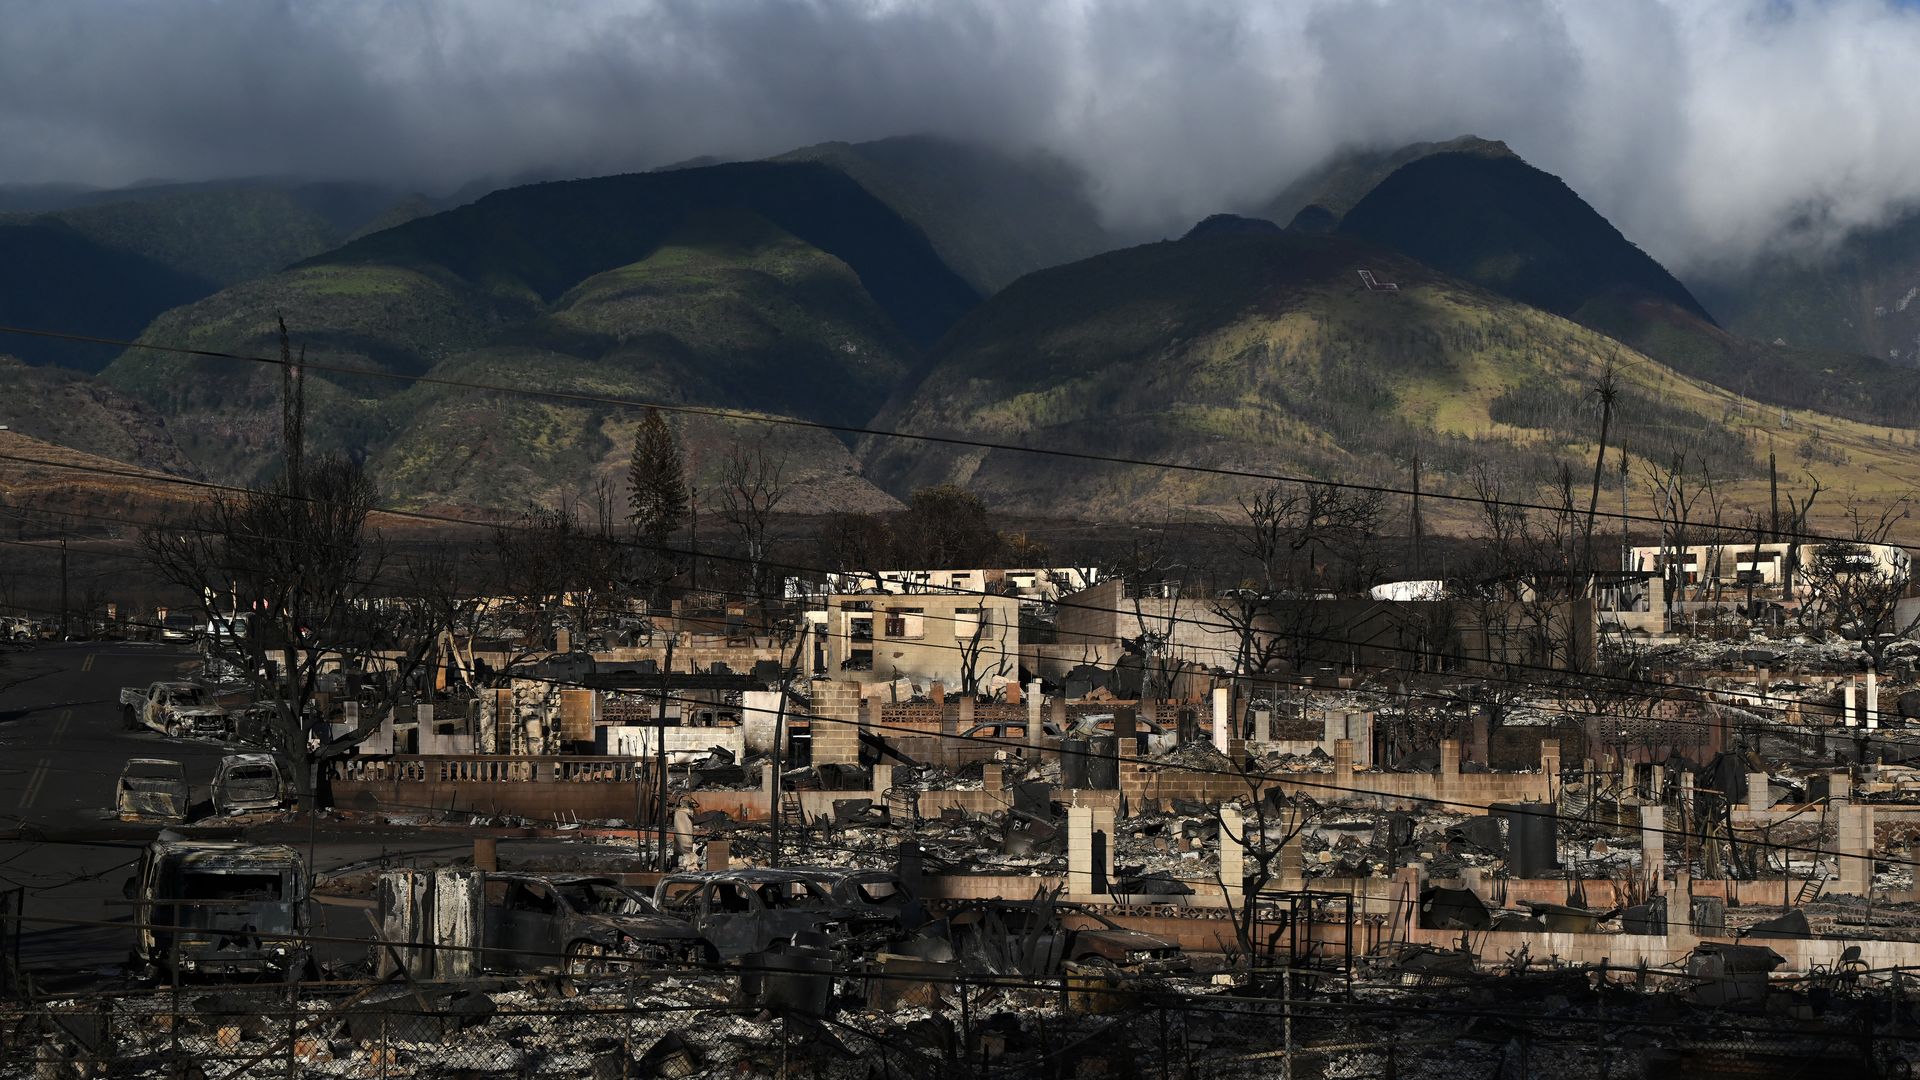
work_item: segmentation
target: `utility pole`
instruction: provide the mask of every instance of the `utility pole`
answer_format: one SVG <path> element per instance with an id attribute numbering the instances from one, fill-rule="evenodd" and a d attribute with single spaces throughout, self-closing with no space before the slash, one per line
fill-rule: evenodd
<path id="1" fill-rule="evenodd" d="M 773 770 L 770 794 L 771 850 L 770 865 L 777 868 L 781 865 L 782 839 L 781 785 L 786 736 L 785 725 L 788 696 L 792 680 L 797 673 L 800 656 L 808 638 L 804 626 L 798 635 L 792 659 L 788 667 L 782 673 L 776 715 L 772 756 L 769 767 Z"/>
<path id="2" fill-rule="evenodd" d="M 60 577 L 60 623 L 61 639 L 66 639 L 69 634 L 69 585 L 68 562 L 68 540 L 63 536 L 60 541 L 59 573 Z"/>
<path id="3" fill-rule="evenodd" d="M 1771 512 L 1770 521 L 1770 541 L 1776 543 L 1780 540 L 1779 496 L 1776 457 L 1774 452 L 1770 447 L 1769 454 L 1769 473 Z"/>
<path id="4" fill-rule="evenodd" d="M 1622 557 L 1621 568 L 1624 573 L 1634 570 L 1630 538 L 1630 524 L 1628 504 L 1629 494 L 1629 472 L 1627 455 L 1624 446 L 1620 448 L 1619 461 L 1621 504 L 1621 524 L 1622 534 L 1621 547 Z"/>
<path id="5" fill-rule="evenodd" d="M 1412 460 L 1412 507 L 1410 527 L 1414 568 L 1413 579 L 1424 579 L 1423 568 L 1423 548 L 1424 530 L 1421 511 L 1421 496 L 1420 483 L 1421 475 L 1419 454 L 1415 451 Z"/>
<path id="6" fill-rule="evenodd" d="M 667 831 L 669 789 L 667 770 L 667 757 L 665 748 L 666 714 L 674 648 L 678 629 L 670 627 L 662 672 L 656 745 L 655 749 L 657 794 L 656 807 L 657 815 L 656 830 L 658 835 L 657 856 L 657 868 L 663 873 L 667 871 L 668 842 Z"/>

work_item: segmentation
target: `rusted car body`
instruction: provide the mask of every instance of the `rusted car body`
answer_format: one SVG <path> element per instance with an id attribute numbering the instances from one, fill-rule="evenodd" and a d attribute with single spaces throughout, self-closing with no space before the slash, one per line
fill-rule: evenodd
<path id="1" fill-rule="evenodd" d="M 1041 897 L 1028 901 L 993 899 L 960 901 L 947 911 L 948 932 L 958 958 L 971 970 L 1043 978 L 1058 976 L 1068 963 L 1138 975 L 1171 974 L 1191 970 L 1191 963 L 1176 944 L 1152 935 L 1127 929 L 1084 906 Z"/>
<path id="2" fill-rule="evenodd" d="M 901 932 L 898 913 L 839 902 L 815 874 L 792 870 L 754 869 L 668 875 L 656 885 L 655 906 L 663 913 L 684 919 L 707 940 L 721 959 L 733 959 L 802 941 L 819 941 L 838 952 L 859 954 L 882 946 Z"/>
<path id="3" fill-rule="evenodd" d="M 686 921 L 661 914 L 648 896 L 605 877 L 555 877 L 515 874 L 488 874 L 484 887 L 484 953 L 487 966 L 496 970 L 537 971 L 561 968 L 571 975 L 591 975 L 643 967 L 704 962 L 711 956 L 705 939 Z"/>
<path id="4" fill-rule="evenodd" d="M 137 961 L 182 975 L 299 974 L 307 967 L 307 869 L 299 853 L 288 845 L 253 845 L 235 841 L 191 841 L 166 831 L 144 853 L 126 892 L 135 905 Z"/>
<path id="5" fill-rule="evenodd" d="M 831 867 L 799 867 L 796 871 L 813 877 L 824 888 L 835 903 L 850 909 L 865 911 L 874 923 L 887 921 L 897 930 L 910 932 L 918 929 L 929 921 L 924 904 L 896 874 L 883 870 Z"/>
<path id="6" fill-rule="evenodd" d="M 215 813 L 229 814 L 278 809 L 287 802 L 288 788 L 285 774 L 278 759 L 271 754 L 250 753 L 226 755 L 216 769 L 210 792 Z"/>
<path id="7" fill-rule="evenodd" d="M 182 762 L 166 759 L 136 758 L 128 761 L 116 785 L 115 811 L 119 820 L 179 824 L 186 822 L 191 804 L 190 791 Z"/>
<path id="8" fill-rule="evenodd" d="M 212 691 L 205 687 L 183 681 L 158 681 L 143 689 L 129 687 L 121 691 L 120 698 L 126 727 L 131 730 L 145 727 L 171 737 L 190 735 L 224 739 L 231 730 L 227 712 L 216 704 Z"/>

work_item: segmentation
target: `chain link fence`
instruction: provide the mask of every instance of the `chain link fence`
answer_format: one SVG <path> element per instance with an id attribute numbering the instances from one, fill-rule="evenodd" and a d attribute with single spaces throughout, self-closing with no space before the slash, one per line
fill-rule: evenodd
<path id="1" fill-rule="evenodd" d="M 1256 992 L 1199 977 L 1142 981 L 858 978 L 775 972 L 703 972 L 505 981 L 190 985 L 138 993 L 0 1005 L 0 1078 L 434 1077 L 815 1077 L 873 1080 L 1002 1077 L 1023 1080 L 1200 1080 L 1249 1078 L 1556 1077 L 1568 1080 L 1682 1075 L 1911 1077 L 1915 1027 L 1904 1000 L 1849 1001 L 1820 1015 L 1691 1010 L 1660 994 L 1581 998 L 1577 990 L 1527 985 L 1343 989 L 1270 978 Z"/>

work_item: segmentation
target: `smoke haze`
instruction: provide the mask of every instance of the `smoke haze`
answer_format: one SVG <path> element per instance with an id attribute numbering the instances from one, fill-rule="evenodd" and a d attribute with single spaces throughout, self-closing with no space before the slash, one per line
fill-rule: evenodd
<path id="1" fill-rule="evenodd" d="M 1213 211 L 1256 205 L 1341 146 L 1383 147 L 1468 133 L 1498 139 L 1565 180 L 1646 249 L 1678 270 L 1742 259 L 1764 245 L 1816 246 L 1903 209 L 1920 193 L 1920 97 L 1911 71 L 1920 51 L 1920 9 L 1884 0 L 1317 0 L 1175 3 L 1168 0 L 337 0 L 170 0 L 166 3 L 10 0 L 0 6 L 0 183 L 290 175 L 381 180 L 446 190 L 480 176 L 589 174 L 643 168 L 699 155 L 756 157 L 815 142 L 927 133 L 1058 154 L 1084 169 L 1103 212 L 1120 228 L 1174 231 Z"/>

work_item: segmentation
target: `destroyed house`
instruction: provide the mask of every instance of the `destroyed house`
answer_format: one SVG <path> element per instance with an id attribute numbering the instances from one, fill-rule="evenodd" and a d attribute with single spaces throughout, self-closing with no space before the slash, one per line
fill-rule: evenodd
<path id="1" fill-rule="evenodd" d="M 785 584 L 788 599 L 862 593 L 912 595 L 935 593 L 1008 595 L 1016 596 L 1030 606 L 1053 602 L 1062 596 L 1083 590 L 1100 578 L 1099 569 L 1091 567 L 1035 567 L 1023 568 L 913 569 L 858 571 L 827 574 L 823 583 L 790 577 Z"/>
<path id="2" fill-rule="evenodd" d="M 905 679 L 918 683 L 940 682 L 963 693 L 988 691 L 997 681 L 1018 680 L 1020 660 L 1020 601 L 1013 596 L 844 594 L 829 596 L 814 658 L 815 671 L 839 679 L 865 684 Z"/>
<path id="3" fill-rule="evenodd" d="M 1909 581 L 1912 562 L 1907 551 L 1898 545 L 1863 543 L 1828 544 L 1750 543 L 1731 542 L 1719 544 L 1635 546 L 1631 553 L 1632 569 L 1662 574 L 1677 587 L 1709 585 L 1766 590 L 1775 594 L 1790 587 L 1796 596 L 1807 589 L 1806 573 L 1809 569 L 1842 570 L 1880 575 L 1894 581 Z"/>

